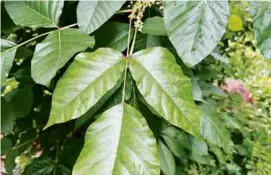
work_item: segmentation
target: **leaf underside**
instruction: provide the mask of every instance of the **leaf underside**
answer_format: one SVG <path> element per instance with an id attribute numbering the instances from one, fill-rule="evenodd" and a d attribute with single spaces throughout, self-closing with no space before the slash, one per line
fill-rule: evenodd
<path id="1" fill-rule="evenodd" d="M 197 64 L 213 51 L 219 41 L 222 37 L 225 31 L 226 26 L 228 19 L 229 12 L 228 1 L 176 1 L 178 2 L 171 1 L 167 1 L 164 10 L 164 18 L 165 24 L 169 38 L 183 62 L 189 67 L 191 67 Z"/>
<path id="2" fill-rule="evenodd" d="M 265 1 L 262 1 L 258 2 L 250 2 L 251 4 L 251 10 L 250 10 L 252 18 L 253 18 L 253 27 L 255 38 L 257 42 L 257 45 L 263 55 L 267 58 L 271 59 L 271 2 Z"/>

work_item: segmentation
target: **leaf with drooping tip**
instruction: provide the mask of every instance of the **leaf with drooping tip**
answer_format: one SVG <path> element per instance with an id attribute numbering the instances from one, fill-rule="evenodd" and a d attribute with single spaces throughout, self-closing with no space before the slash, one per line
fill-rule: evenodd
<path id="1" fill-rule="evenodd" d="M 195 136 L 199 136 L 200 120 L 200 111 L 193 101 L 192 88 L 191 80 L 183 74 L 180 66 L 176 62 L 175 58 L 167 49 L 160 47 L 153 47 L 155 48 L 146 49 L 138 52 L 132 55 L 129 64 L 129 68 L 136 83 L 138 89 L 142 95 L 144 99 L 146 104 L 150 107 L 152 111 L 167 120 L 172 124 L 178 127 Z"/>
<path id="2" fill-rule="evenodd" d="M 84 146 L 73 169 L 73 174 L 79 175 L 92 174 L 98 175 L 107 174 L 114 174 L 118 175 L 125 174 L 137 174 L 160 175 L 160 165 L 156 141 L 151 130 L 150 130 L 146 121 L 139 111 L 127 104 L 121 103 L 111 108 L 103 113 L 88 129 L 86 133 Z"/>
<path id="3" fill-rule="evenodd" d="M 50 115 L 49 120 L 45 128 L 58 123 L 62 123 L 79 117 L 88 111 L 92 107 L 96 108 L 96 107 L 101 105 L 103 101 L 107 100 L 112 94 L 120 85 L 122 81 L 122 76 L 125 69 L 126 60 L 125 60 L 123 55 L 117 51 L 109 48 L 101 48 L 93 52 L 89 53 L 87 52 L 81 53 L 76 56 L 75 59 L 68 68 L 64 74 L 59 80 L 53 93 L 52 102 L 52 107 Z"/>

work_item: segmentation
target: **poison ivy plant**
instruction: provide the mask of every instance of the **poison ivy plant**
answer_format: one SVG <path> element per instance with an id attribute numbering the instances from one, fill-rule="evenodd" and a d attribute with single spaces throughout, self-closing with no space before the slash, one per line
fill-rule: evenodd
<path id="1" fill-rule="evenodd" d="M 250 172 L 269 174 L 270 159 L 268 146 L 271 140 L 269 136 L 270 124 L 268 117 L 258 118 L 255 123 L 251 118 L 251 111 L 247 112 L 246 105 L 242 104 L 242 99 L 225 92 L 224 78 L 219 76 L 226 68 L 219 64 L 231 64 L 227 48 L 222 51 L 222 47 L 236 45 L 229 40 L 220 41 L 222 36 L 238 38 L 240 33 L 253 28 L 245 22 L 241 23 L 238 15 L 229 10 L 228 1 L 140 1 L 61 1 L 7 1 L 1 2 L 1 30 L 1 80 L 2 84 L 1 107 L 1 154 L 7 174 L 42 175 L 57 174 L 115 174 L 146 175 L 173 174 L 239 174 Z M 253 18 L 253 27 L 259 50 L 254 47 L 255 53 L 261 51 L 265 57 L 270 58 L 270 2 L 252 2 L 250 11 Z M 255 42 L 245 38 L 245 46 Z M 231 34 L 225 33 L 227 25 L 231 29 Z M 237 29 L 232 27 L 239 18 Z M 243 47 L 235 46 L 235 51 Z"/>

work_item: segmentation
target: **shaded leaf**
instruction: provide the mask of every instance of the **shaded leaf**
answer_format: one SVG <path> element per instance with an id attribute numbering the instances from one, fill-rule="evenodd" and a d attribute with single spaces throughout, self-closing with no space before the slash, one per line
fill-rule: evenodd
<path id="1" fill-rule="evenodd" d="M 191 67 L 197 64 L 213 51 L 217 44 L 220 40 L 224 34 L 228 19 L 229 12 L 228 1 L 167 1 L 164 10 L 164 18 L 165 24 L 169 38 L 172 43 L 176 49 L 180 57 L 187 66 Z"/>
<path id="2" fill-rule="evenodd" d="M 26 168 L 23 174 L 24 175 L 50 175 L 54 174 L 61 175 L 71 175 L 71 171 L 69 169 L 62 165 L 56 164 L 50 157 L 40 156 L 42 157 L 35 158 Z"/>
<path id="3" fill-rule="evenodd" d="M 93 174 L 148 174 L 159 175 L 160 173 L 157 144 L 156 146 L 156 141 L 143 116 L 135 108 L 123 103 L 109 109 L 100 116 L 88 129 L 85 138 L 85 144 L 75 165 L 72 173 L 78 175 Z"/>
<path id="4" fill-rule="evenodd" d="M 271 59 L 271 2 L 269 1 L 254 1 L 256 2 L 250 1 L 251 5 L 250 12 L 253 19 L 253 29 L 255 37 L 257 41 L 257 45 L 260 50 L 265 57 Z"/>
<path id="5" fill-rule="evenodd" d="M 33 1 L 29 0 L 31 1 L 5 1 L 5 7 L 12 20 L 13 20 L 15 24 L 23 26 L 26 26 L 34 28 L 43 27 L 57 27 L 58 25 L 59 19 L 64 5 L 64 1 L 63 0 L 53 1 Z"/>
<path id="6" fill-rule="evenodd" d="M 144 22 L 144 24 L 141 32 L 145 34 L 155 35 L 162 36 L 166 36 L 167 34 L 166 28 L 165 27 L 163 18 L 161 17 L 155 16 L 157 17 L 147 18 Z"/>
<path id="7" fill-rule="evenodd" d="M 96 30 L 97 29 L 111 17 L 115 12 L 121 8 L 121 7 L 126 1 L 121 0 L 119 1 L 97 1 L 99 0 L 88 1 L 80 0 L 78 5 L 77 8 L 77 19 L 80 30 L 89 34 Z"/>
<path id="8" fill-rule="evenodd" d="M 8 133 L 6 134 L 13 133 L 14 119 L 15 121 L 14 116 L 10 108 L 10 106 L 6 100 L 4 99 L 6 98 L 1 97 L 1 132 L 4 133 Z"/>
<path id="9" fill-rule="evenodd" d="M 201 117 L 201 133 L 202 137 L 212 144 L 217 145 L 224 148 L 226 151 L 229 147 L 231 142 L 230 134 L 223 123 L 220 119 L 218 115 L 211 106 L 204 104 L 201 107 L 202 114 Z"/>
<path id="10" fill-rule="evenodd" d="M 159 36 L 148 35 L 140 33 L 138 33 L 135 44 L 134 52 L 138 51 L 148 48 L 150 48 L 158 46 L 162 46 L 161 40 Z"/>
<path id="11" fill-rule="evenodd" d="M 175 128 L 171 126 L 172 127 L 168 127 L 164 128 L 161 132 L 161 135 L 163 139 L 167 146 L 173 154 L 177 157 L 181 158 L 185 158 L 189 155 L 187 155 L 187 150 L 190 150 L 191 145 L 190 142 L 188 135 L 186 133 L 182 132 Z"/>
<path id="12" fill-rule="evenodd" d="M 214 163 L 211 157 L 208 152 L 208 148 L 206 143 L 204 141 L 200 141 L 193 137 L 191 137 L 191 152 L 190 159 L 191 159 L 195 161 L 200 164 L 214 165 Z"/>
<path id="13" fill-rule="evenodd" d="M 180 128 L 193 135 L 198 136 L 199 134 L 199 129 L 200 117 L 199 110 L 195 104 L 193 100 L 192 91 L 192 87 L 190 79 L 183 74 L 181 68 L 177 64 L 174 57 L 167 49 L 160 47 L 154 47 L 156 48 L 146 49 L 138 52 L 132 55 L 129 66 L 133 77 L 136 82 L 137 87 L 144 98 L 146 103 L 151 109 L 155 113 L 169 121 L 172 124 Z"/>
<path id="14" fill-rule="evenodd" d="M 112 48 L 121 52 L 125 50 L 127 46 L 128 38 L 128 33 L 129 25 L 125 23 L 115 22 L 107 22 L 109 23 L 105 23 L 95 34 L 96 45 L 95 46 L 96 48 L 103 47 L 108 47 Z"/>
<path id="15" fill-rule="evenodd" d="M 176 167 L 175 160 L 172 154 L 166 146 L 162 141 L 159 141 L 158 144 L 159 151 L 159 155 L 161 163 L 161 168 L 162 172 L 166 174 L 167 175 L 175 175 Z"/>
<path id="16" fill-rule="evenodd" d="M 24 87 L 26 88 L 22 88 L 16 89 L 10 92 L 3 97 L 6 99 L 10 106 L 10 109 L 14 119 L 20 118 L 21 117 L 25 117 L 30 112 L 33 102 L 33 96 L 32 87 Z"/>
<path id="17" fill-rule="evenodd" d="M 14 150 L 7 151 L 9 152 L 6 154 L 5 163 L 4 161 L 5 165 L 5 168 L 8 175 L 12 175 L 13 174 L 12 172 L 16 165 L 15 160 L 18 155 L 19 157 L 20 152 L 16 149 Z"/>
<path id="18" fill-rule="evenodd" d="M 122 81 L 122 74 L 125 68 L 125 61 L 124 56 L 120 53 L 111 49 L 107 48 L 102 48 L 90 53 L 86 53 L 88 52 L 78 54 L 67 70 L 58 82 L 54 91 L 52 99 L 52 107 L 49 120 L 46 127 L 48 127 L 54 124 L 61 123 L 77 118 L 87 112 L 90 108 L 100 106 L 101 101 L 105 102 L 119 86 Z"/>
<path id="19" fill-rule="evenodd" d="M 55 31 L 47 36 L 41 43 L 37 44 L 31 64 L 31 74 L 36 83 L 48 86 L 51 80 L 55 75 L 59 69 L 63 67 L 73 55 L 80 51 L 84 50 L 88 47 L 94 47 L 94 39 L 86 34 L 81 32 L 76 29 L 65 29 L 63 30 L 59 30 Z"/>
<path id="20" fill-rule="evenodd" d="M 2 138 L 1 141 L 1 156 L 5 155 L 8 151 L 9 150 L 12 148 L 12 141 L 10 139 L 6 138 Z"/>

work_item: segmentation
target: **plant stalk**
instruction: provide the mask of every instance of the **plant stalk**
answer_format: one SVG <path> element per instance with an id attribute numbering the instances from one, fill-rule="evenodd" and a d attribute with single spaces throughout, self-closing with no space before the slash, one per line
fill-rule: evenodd
<path id="1" fill-rule="evenodd" d="M 122 98 L 122 103 L 126 102 L 125 101 L 125 96 L 126 90 L 125 92 L 126 88 L 126 80 L 127 76 L 128 64 L 128 58 L 125 58 L 126 64 L 125 68 L 124 81 L 123 87 Z"/>
<path id="2" fill-rule="evenodd" d="M 135 31 L 134 35 L 133 40 L 130 51 L 129 56 L 132 55 L 134 49 L 136 37 L 137 35 L 137 30 L 138 32 L 137 28 L 135 28 Z"/>

